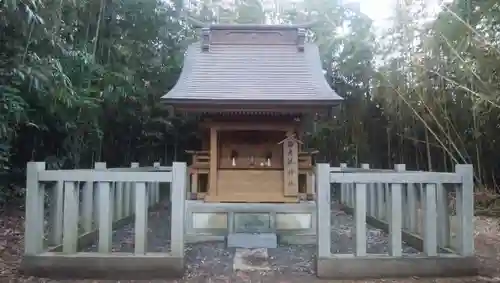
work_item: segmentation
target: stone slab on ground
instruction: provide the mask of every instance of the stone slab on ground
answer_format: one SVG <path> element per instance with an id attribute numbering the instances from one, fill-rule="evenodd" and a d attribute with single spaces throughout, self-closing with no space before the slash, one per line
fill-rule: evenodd
<path id="1" fill-rule="evenodd" d="M 268 253 L 266 248 L 250 249 L 237 248 L 234 255 L 233 264 L 233 271 L 266 271 L 271 270 L 271 266 L 270 266 Z"/>
<path id="2" fill-rule="evenodd" d="M 232 233 L 227 236 L 227 246 L 230 248 L 243 248 L 247 249 L 266 248 L 277 248 L 277 235 L 274 233 L 258 233 L 254 234 L 246 233 Z"/>

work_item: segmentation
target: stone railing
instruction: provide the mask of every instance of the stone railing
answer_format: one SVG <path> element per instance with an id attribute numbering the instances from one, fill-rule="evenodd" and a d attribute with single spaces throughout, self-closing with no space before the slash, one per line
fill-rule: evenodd
<path id="1" fill-rule="evenodd" d="M 29 162 L 27 167 L 26 213 L 25 226 L 25 252 L 22 264 L 22 270 L 30 274 L 55 277 L 66 274 L 77 278 L 80 274 L 84 277 L 130 276 L 134 277 L 139 275 L 140 271 L 153 270 L 157 273 L 162 270 L 179 275 L 183 273 L 184 243 L 184 231 L 183 226 L 184 210 L 187 181 L 187 169 L 185 163 L 174 163 L 172 167 L 163 167 L 156 163 L 151 167 L 139 167 L 137 163 L 132 163 L 131 168 L 106 168 L 105 163 L 96 163 L 94 169 L 60 170 L 46 170 L 44 162 Z M 171 212 L 170 218 L 176 223 L 171 226 L 170 252 L 166 253 L 152 253 L 147 251 L 148 219 L 148 209 L 159 203 L 162 188 L 169 189 Z M 112 250 L 112 231 L 130 222 L 134 222 L 134 253 L 116 252 Z M 89 252 L 84 249 L 97 241 L 97 252 Z M 47 201 L 49 210 L 47 222 L 45 209 Z M 165 187 L 160 184 L 170 184 Z"/>
<path id="2" fill-rule="evenodd" d="M 405 171 L 405 165 L 396 165 L 394 169 L 388 170 L 371 169 L 366 165 L 361 168 L 348 168 L 343 164 L 339 167 L 331 167 L 327 164 L 318 164 L 316 171 L 317 208 L 318 230 L 318 273 L 320 277 L 351 278 L 439 275 L 468 275 L 477 271 L 474 258 L 473 219 L 473 173 L 471 165 L 457 165 L 454 173 Z M 331 254 L 331 212 L 332 186 L 336 192 L 339 200 L 347 212 L 353 214 L 355 225 L 354 237 L 355 247 L 353 254 Z M 380 227 L 388 233 L 388 254 L 367 254 L 367 224 Z M 452 244 L 450 220 L 453 212 L 448 210 L 448 192 L 447 188 L 453 188 L 456 200 L 457 237 Z M 422 252 L 412 255 L 403 253 L 403 241 Z"/>

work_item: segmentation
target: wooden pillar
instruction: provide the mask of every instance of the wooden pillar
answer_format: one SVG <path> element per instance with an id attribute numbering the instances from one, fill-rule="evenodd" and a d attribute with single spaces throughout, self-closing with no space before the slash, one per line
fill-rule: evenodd
<path id="1" fill-rule="evenodd" d="M 209 183 L 208 194 L 214 196 L 218 195 L 217 194 L 217 161 L 218 151 L 217 153 L 218 145 L 218 137 L 217 128 L 211 126 L 210 131 L 210 164 L 209 179 Z"/>
<path id="2" fill-rule="evenodd" d="M 194 170 L 191 175 L 192 176 L 191 185 L 191 193 L 198 193 L 198 182 L 199 184 L 198 177 L 198 171 L 196 170 Z"/>
<path id="3" fill-rule="evenodd" d="M 309 195 L 315 194 L 313 192 L 313 187 L 314 185 L 313 180 L 313 176 L 314 172 L 311 171 L 306 173 L 306 193 Z"/>

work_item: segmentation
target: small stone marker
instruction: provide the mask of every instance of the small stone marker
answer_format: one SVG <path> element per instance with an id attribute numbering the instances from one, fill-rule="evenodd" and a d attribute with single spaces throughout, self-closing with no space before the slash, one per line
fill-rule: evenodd
<path id="1" fill-rule="evenodd" d="M 277 248 L 277 235 L 274 233 L 258 233 L 254 234 L 246 233 L 232 233 L 227 236 L 227 247 L 242 248 L 250 249 L 261 248 Z"/>

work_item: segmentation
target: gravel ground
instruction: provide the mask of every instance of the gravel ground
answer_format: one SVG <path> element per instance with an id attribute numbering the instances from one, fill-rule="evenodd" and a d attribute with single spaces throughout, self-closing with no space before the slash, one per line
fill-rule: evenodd
<path id="1" fill-rule="evenodd" d="M 353 217 L 342 212 L 339 205 L 334 203 L 332 206 L 332 230 L 331 237 L 332 241 L 331 250 L 332 253 L 353 253 L 355 246 L 355 232 Z M 169 252 L 170 224 L 170 212 L 168 204 L 162 204 L 159 209 L 149 213 L 148 222 L 148 252 Z M 271 249 L 270 253 L 273 253 L 278 265 L 292 265 L 294 261 L 310 261 L 317 248 L 313 245 L 282 245 L 276 249 Z M 118 230 L 113 232 L 113 251 L 126 252 L 133 252 L 134 246 L 134 223 L 131 223 Z M 381 230 L 368 225 L 367 230 L 367 253 L 388 253 L 388 235 Z M 187 245 L 188 251 L 194 251 L 198 254 L 202 251 L 206 253 L 205 244 L 198 244 L 194 245 Z M 414 254 L 419 252 L 403 243 L 403 253 Z M 97 251 L 97 245 L 93 245 L 85 251 Z M 290 264 L 282 261 L 287 260 L 291 261 Z M 306 264 L 302 264 L 302 269 L 305 265 Z M 234 252 L 229 249 L 228 252 Z"/>
<path id="2" fill-rule="evenodd" d="M 161 283 L 176 282 L 180 283 L 197 282 L 270 282 L 277 283 L 330 282 L 317 279 L 314 274 L 313 265 L 315 254 L 315 245 L 294 246 L 290 245 L 283 245 L 275 249 L 268 249 L 271 271 L 255 271 L 251 272 L 233 271 L 233 257 L 236 249 L 229 249 L 221 242 L 212 242 L 186 246 L 186 272 L 183 279 L 170 281 L 164 280 L 142 281 L 119 281 L 123 282 L 156 282 Z M 12 215 L 0 215 L 0 242 L 1 246 L 0 277 L 0 282 L 79 282 L 84 283 L 113 282 L 117 281 L 97 281 L 93 280 L 67 281 L 59 281 L 37 278 L 31 278 L 19 276 L 16 271 L 22 252 L 23 219 L 22 212 Z M 402 280 L 375 280 L 362 282 L 494 282 L 500 282 L 500 269 L 500 237 L 479 233 L 476 237 L 476 246 L 478 250 L 478 257 L 484 267 L 481 271 L 489 277 L 480 277 L 452 279 L 424 279 L 414 278 Z M 168 206 L 163 206 L 159 211 L 151 212 L 149 218 L 150 230 L 148 235 L 150 251 L 160 251 L 168 249 L 169 244 L 167 240 L 169 235 L 168 222 Z M 353 245 L 352 218 L 335 209 L 334 214 L 335 224 L 332 232 L 333 246 L 341 252 L 351 251 Z M 113 248 L 117 251 L 133 251 L 133 246 L 133 223 L 114 233 L 113 242 Z M 368 240 L 368 252 L 385 252 L 387 248 L 387 236 L 377 229 L 369 228 L 367 232 Z M 417 251 L 405 246 L 405 252 L 412 253 Z M 90 246 L 89 251 L 96 248 Z"/>
<path id="3" fill-rule="evenodd" d="M 147 240 L 148 248 L 148 252 L 170 252 L 170 211 L 168 203 L 162 203 L 157 210 L 150 211 L 148 215 L 148 236 Z M 112 250 L 116 252 L 134 252 L 135 228 L 135 223 L 130 223 L 119 229 L 114 231 L 112 238 Z M 97 242 L 95 244 L 84 250 L 88 252 L 97 252 Z"/>
<path id="4" fill-rule="evenodd" d="M 355 229 L 354 220 L 352 215 L 348 215 L 341 210 L 339 204 L 333 202 L 332 207 L 332 230 L 331 237 L 332 241 L 331 250 L 332 253 L 353 253 L 355 250 Z M 388 234 L 383 231 L 383 230 L 375 228 L 367 224 L 366 234 L 367 242 L 367 253 L 372 254 L 388 254 Z M 403 253 L 408 254 L 417 254 L 419 251 L 409 246 L 403 241 Z"/>
<path id="5" fill-rule="evenodd" d="M 224 242 L 211 242 L 186 245 L 187 265 L 186 280 L 225 278 L 235 276 L 241 276 L 233 272 L 233 266 L 234 248 L 226 248 Z M 270 276 L 275 279 L 280 276 L 299 277 L 307 276 L 314 279 L 314 259 L 316 251 L 316 245 L 281 245 L 275 249 L 268 249 L 271 271 L 249 272 L 250 276 Z M 159 209 L 149 213 L 148 222 L 148 251 L 153 252 L 169 251 L 170 223 L 170 213 L 168 204 L 162 204 Z M 343 213 L 337 204 L 333 204 L 332 214 L 332 253 L 352 253 L 354 249 L 354 224 L 352 216 Z M 128 252 L 133 252 L 134 244 L 134 224 L 132 223 L 113 233 L 113 251 Z M 383 231 L 369 226 L 367 230 L 367 253 L 386 253 L 388 248 L 388 237 Z M 417 253 L 418 251 L 405 245 L 403 250 L 407 253 Z M 85 251 L 97 251 L 97 245 L 90 247 Z"/>

